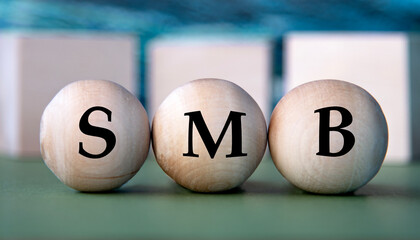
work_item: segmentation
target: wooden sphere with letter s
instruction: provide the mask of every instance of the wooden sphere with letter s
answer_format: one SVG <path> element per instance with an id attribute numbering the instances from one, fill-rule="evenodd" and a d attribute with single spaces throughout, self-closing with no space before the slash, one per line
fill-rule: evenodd
<path id="1" fill-rule="evenodd" d="M 353 191 L 364 185 L 376 175 L 381 166 L 386 154 L 388 143 L 388 133 L 387 122 L 379 104 L 367 91 L 354 84 L 337 80 L 318 80 L 301 85 L 292 90 L 281 99 L 273 111 L 269 127 L 269 146 L 273 161 L 278 169 L 285 178 L 294 185 L 308 192 L 327 194 L 339 194 Z"/>
<path id="2" fill-rule="evenodd" d="M 72 83 L 63 88 L 52 100 L 45 109 L 41 121 L 40 139 L 41 145 L 41 152 L 45 163 L 60 180 L 67 185 L 79 191 L 106 191 L 119 187 L 135 175 L 141 167 L 147 156 L 150 144 L 150 129 L 147 114 L 139 100 L 123 87 L 110 81 L 100 80 L 85 80 Z"/>
<path id="3" fill-rule="evenodd" d="M 252 174 L 259 164 L 265 152 L 267 141 L 267 128 L 264 116 L 258 105 L 248 93 L 232 82 L 216 79 L 200 79 L 188 83 L 176 89 L 165 99 L 156 112 L 152 124 L 152 144 L 156 159 L 161 168 L 177 183 L 191 190 L 201 192 L 213 192 L 229 190 L 240 185 Z"/>

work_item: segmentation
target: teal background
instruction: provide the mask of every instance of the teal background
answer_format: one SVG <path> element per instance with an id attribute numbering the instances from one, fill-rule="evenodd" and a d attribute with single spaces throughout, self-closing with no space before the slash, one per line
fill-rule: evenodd
<path id="1" fill-rule="evenodd" d="M 147 106 L 147 64 L 146 48 L 149 41 L 159 36 L 171 34 L 202 35 L 245 34 L 262 35 L 273 39 L 274 48 L 273 55 L 273 107 L 282 96 L 281 81 L 283 73 L 282 66 L 282 58 L 283 50 L 282 46 L 283 36 L 291 31 L 397 31 L 416 32 L 420 30 L 420 1 L 414 0 L 375 0 L 369 1 L 357 0 L 353 1 L 335 0 L 297 0 L 293 1 L 251 0 L 233 0 L 229 1 L 219 0 L 208 1 L 200 0 L 157 0 L 89 0 L 85 1 L 75 0 L 0 0 L 0 30 L 17 31 L 98 31 L 132 33 L 140 37 L 139 63 L 140 99 L 143 105 Z"/>

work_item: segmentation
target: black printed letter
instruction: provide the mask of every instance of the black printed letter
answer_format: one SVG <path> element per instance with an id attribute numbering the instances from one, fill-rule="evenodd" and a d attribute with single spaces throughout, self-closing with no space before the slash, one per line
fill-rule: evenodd
<path id="1" fill-rule="evenodd" d="M 319 109 L 314 111 L 315 113 L 319 113 L 320 117 L 319 134 L 319 151 L 316 155 L 328 156 L 332 157 L 336 157 L 344 155 L 351 150 L 355 143 L 355 138 L 353 134 L 349 131 L 342 128 L 349 126 L 352 122 L 352 116 L 350 112 L 346 109 L 342 107 L 334 106 L 332 107 L 328 107 Z M 343 148 L 339 152 L 333 153 L 330 152 L 330 131 L 336 131 L 342 134 L 344 143 Z M 341 124 L 335 127 L 330 127 L 329 122 L 330 124 L 330 111 L 333 110 L 337 111 L 342 115 L 342 120 Z"/>
<path id="2" fill-rule="evenodd" d="M 101 158 L 107 155 L 112 151 L 116 144 L 116 138 L 113 132 L 107 129 L 94 126 L 90 125 L 88 121 L 89 116 L 92 112 L 96 111 L 100 111 L 104 112 L 107 116 L 110 123 L 111 121 L 111 116 L 112 112 L 110 110 L 100 106 L 96 106 L 87 110 L 82 116 L 79 123 L 79 127 L 82 132 L 87 135 L 99 137 L 103 138 L 106 142 L 106 148 L 102 153 L 98 154 L 93 154 L 86 152 L 83 148 L 83 143 L 79 141 L 79 153 L 84 156 L 90 158 Z"/>
<path id="3" fill-rule="evenodd" d="M 184 114 L 184 116 L 189 116 L 188 143 L 188 153 L 183 153 L 183 156 L 198 157 L 200 156 L 194 153 L 193 148 L 193 125 L 194 123 L 208 151 L 211 158 L 213 159 L 218 149 L 230 123 L 231 123 L 232 135 L 232 150 L 230 154 L 226 155 L 226 158 L 243 156 L 247 156 L 247 154 L 242 152 L 242 139 L 241 116 L 247 115 L 244 113 L 231 111 L 220 135 L 215 143 L 205 123 L 202 115 L 200 111 L 196 111 L 194 112 L 189 112 Z"/>

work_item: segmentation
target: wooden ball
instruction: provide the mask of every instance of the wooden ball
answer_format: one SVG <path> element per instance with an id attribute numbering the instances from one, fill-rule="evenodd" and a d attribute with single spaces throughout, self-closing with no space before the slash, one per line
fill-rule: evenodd
<path id="1" fill-rule="evenodd" d="M 264 154 L 267 142 L 267 129 L 265 119 L 260 108 L 250 95 L 238 86 L 228 81 L 216 79 L 201 79 L 193 81 L 174 90 L 159 107 L 154 117 L 152 125 L 152 143 L 157 162 L 164 171 L 177 183 L 191 190 L 201 192 L 213 192 L 229 190 L 242 184 L 254 171 L 259 164 Z"/>
<path id="2" fill-rule="evenodd" d="M 273 161 L 280 172 L 287 180 L 297 187 L 309 192 L 325 194 L 339 194 L 353 191 L 364 185 L 376 175 L 381 166 L 386 154 L 388 143 L 388 132 L 386 120 L 379 104 L 367 91 L 351 83 L 335 80 L 320 80 L 304 84 L 292 90 L 281 99 L 273 111 L 269 127 L 269 146 Z"/>
<path id="3" fill-rule="evenodd" d="M 80 191 L 107 191 L 121 186 L 136 174 L 147 157 L 150 143 L 150 131 L 147 113 L 137 98 L 120 85 L 109 81 L 99 80 L 85 80 L 72 83 L 63 88 L 52 100 L 45 109 L 42 117 L 40 134 L 41 152 L 45 163 L 58 178 L 68 186 Z"/>

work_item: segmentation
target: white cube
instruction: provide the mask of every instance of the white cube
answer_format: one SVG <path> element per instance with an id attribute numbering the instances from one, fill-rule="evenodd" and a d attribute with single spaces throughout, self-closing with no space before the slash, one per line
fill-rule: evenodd
<path id="1" fill-rule="evenodd" d="M 419 103 L 411 93 L 417 94 L 412 87 L 414 81 L 420 76 L 418 66 L 414 68 L 414 62 L 420 63 L 420 38 L 403 33 L 291 33 L 285 37 L 285 78 L 286 90 L 290 90 L 299 85 L 309 81 L 321 79 L 336 79 L 348 81 L 363 87 L 375 97 L 381 106 L 387 119 L 389 131 L 389 145 L 385 163 L 405 163 L 417 156 L 420 150 L 416 150 L 414 129 L 418 128 L 419 116 L 418 111 L 411 107 Z M 417 130 L 417 138 L 420 137 Z"/>
<path id="2" fill-rule="evenodd" d="M 152 118 L 157 109 L 164 99 L 169 95 L 172 90 L 192 80 L 206 78 L 215 78 L 228 80 L 235 83 L 247 91 L 259 105 L 268 121 L 272 110 L 271 101 L 271 43 L 268 39 L 262 38 L 250 38 L 248 35 L 243 37 L 231 38 L 219 37 L 207 38 L 187 37 L 158 39 L 152 42 L 148 48 L 149 65 L 148 72 L 149 77 L 148 80 L 148 107 L 149 117 Z"/>
<path id="3" fill-rule="evenodd" d="M 39 128 L 41 116 L 45 107 L 58 91 L 70 82 L 87 79 L 104 79 L 113 81 L 120 84 L 136 95 L 138 86 L 136 79 L 138 74 L 136 54 L 137 54 L 137 39 L 130 35 L 99 34 L 45 33 L 1 33 L 0 38 L 0 152 L 16 156 L 35 156 L 40 154 L 39 137 Z M 65 122 L 62 127 L 66 127 Z"/>

